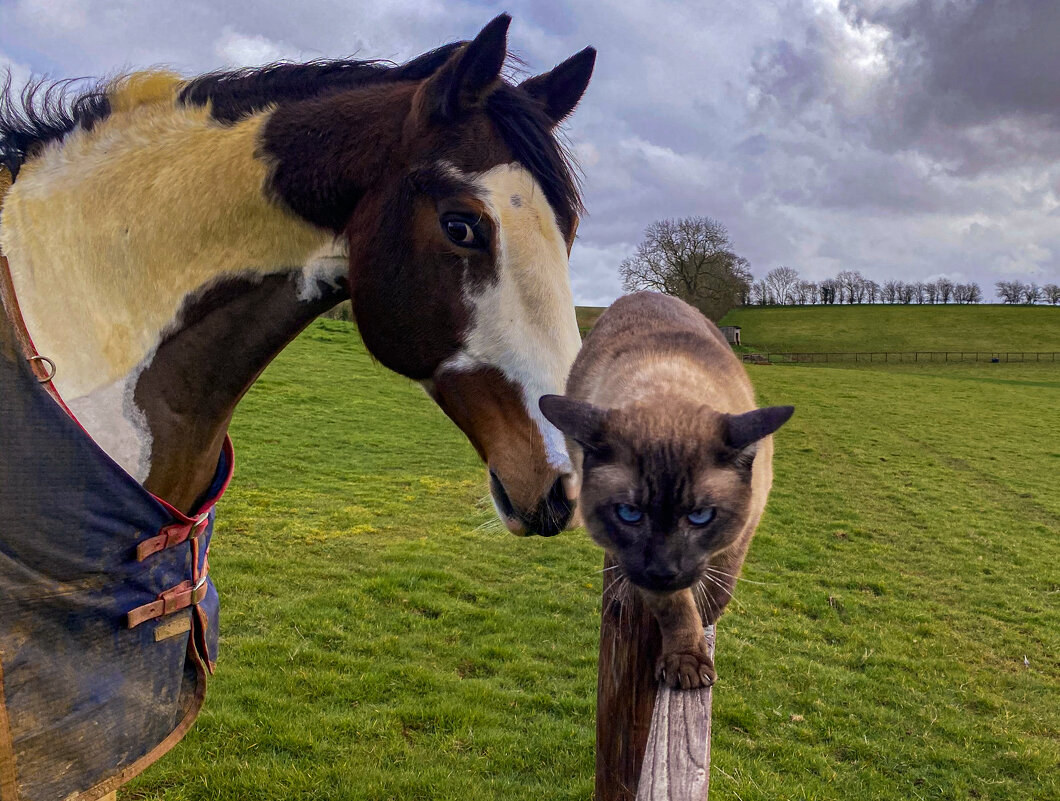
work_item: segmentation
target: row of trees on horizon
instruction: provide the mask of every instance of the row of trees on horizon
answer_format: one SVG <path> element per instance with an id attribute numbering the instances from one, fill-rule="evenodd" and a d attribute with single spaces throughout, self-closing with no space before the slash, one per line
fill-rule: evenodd
<path id="1" fill-rule="evenodd" d="M 852 270 L 841 271 L 836 276 L 817 283 L 800 279 L 798 272 L 789 267 L 778 267 L 767 273 L 765 278 L 755 281 L 741 299 L 743 305 L 796 305 L 877 303 L 892 304 L 972 304 L 984 302 L 981 286 L 974 282 L 964 283 L 956 282 L 944 277 L 932 281 L 910 282 L 891 280 L 880 284 Z M 1052 284 L 1041 286 L 1033 282 L 1007 281 L 996 283 L 997 294 L 1003 303 L 1033 305 L 1041 303 L 1060 305 L 1060 285 Z"/>
<path id="2" fill-rule="evenodd" d="M 733 307 L 744 305 L 919 304 L 973 304 L 985 301 L 982 290 L 976 282 L 963 283 L 944 278 L 929 281 L 907 282 L 892 280 L 879 283 L 854 270 L 843 270 L 834 277 L 817 282 L 803 280 L 795 269 L 785 266 L 774 268 L 761 279 L 753 278 L 748 260 L 735 253 L 727 231 L 721 223 L 706 216 L 657 221 L 648 227 L 633 256 L 623 261 L 619 269 L 626 291 L 649 289 L 680 297 L 698 308 L 711 319 L 719 320 Z M 1008 304 L 1060 304 L 1060 286 L 1054 283 L 1043 285 L 1014 281 L 1001 281 L 995 286 L 999 299 Z"/>

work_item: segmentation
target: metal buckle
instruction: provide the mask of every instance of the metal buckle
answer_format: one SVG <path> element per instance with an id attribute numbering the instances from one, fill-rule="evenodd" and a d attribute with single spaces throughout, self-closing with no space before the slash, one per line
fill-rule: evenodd
<path id="1" fill-rule="evenodd" d="M 48 357 L 39 355 L 35 355 L 26 359 L 31 363 L 40 362 L 50 369 L 45 378 L 38 378 L 38 383 L 44 384 L 52 381 L 55 376 L 57 371 L 57 367 L 54 361 Z"/>

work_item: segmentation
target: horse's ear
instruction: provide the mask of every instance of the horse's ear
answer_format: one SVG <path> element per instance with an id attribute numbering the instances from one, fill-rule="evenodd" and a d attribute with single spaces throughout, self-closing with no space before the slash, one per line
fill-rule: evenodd
<path id="1" fill-rule="evenodd" d="M 587 47 L 546 73 L 527 79 L 520 84 L 520 88 L 532 97 L 542 103 L 546 113 L 553 123 L 557 124 L 573 111 L 586 89 L 592 74 L 596 57 L 596 50 L 592 47 Z"/>
<path id="2" fill-rule="evenodd" d="M 499 77 L 507 54 L 507 30 L 512 18 L 506 14 L 501 14 L 486 25 L 470 43 L 453 54 L 449 59 L 429 80 L 425 88 L 427 107 L 432 118 L 441 121 L 450 121 L 456 118 L 461 111 L 478 105 Z"/>

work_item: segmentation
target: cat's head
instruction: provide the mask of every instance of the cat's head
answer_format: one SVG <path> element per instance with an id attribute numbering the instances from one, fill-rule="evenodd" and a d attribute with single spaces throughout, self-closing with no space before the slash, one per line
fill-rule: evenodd
<path id="1" fill-rule="evenodd" d="M 759 441 L 774 432 L 793 415 L 793 406 L 763 408 L 737 415 L 722 414 L 705 405 L 671 402 L 604 410 L 588 403 L 556 395 L 543 396 L 539 403 L 544 416 L 565 434 L 583 453 L 580 499 L 581 514 L 593 538 L 616 557 L 633 583 L 661 593 L 689 587 L 699 579 L 711 556 L 732 545 L 740 536 L 750 513 L 752 469 Z"/>

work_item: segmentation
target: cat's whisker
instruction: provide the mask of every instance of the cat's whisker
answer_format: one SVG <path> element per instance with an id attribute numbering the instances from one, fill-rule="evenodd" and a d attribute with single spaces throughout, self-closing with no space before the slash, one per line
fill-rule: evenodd
<path id="1" fill-rule="evenodd" d="M 734 575 L 708 565 L 701 568 L 705 571 L 724 578 L 730 578 L 734 580 L 756 585 L 767 586 L 775 586 L 780 582 L 765 582 L 749 579 L 742 576 Z"/>
<path id="2" fill-rule="evenodd" d="M 730 602 L 735 602 L 737 606 L 742 608 L 742 604 L 734 595 L 734 589 L 730 589 L 726 584 L 720 581 L 714 576 L 708 573 L 704 573 L 703 577 L 724 591 L 727 595 Z"/>
<path id="3" fill-rule="evenodd" d="M 707 613 L 706 617 L 716 620 L 720 614 L 712 600 L 704 582 L 700 579 L 697 583 L 696 588 L 700 593 Z M 701 613 L 702 616 L 702 608 Z"/>

